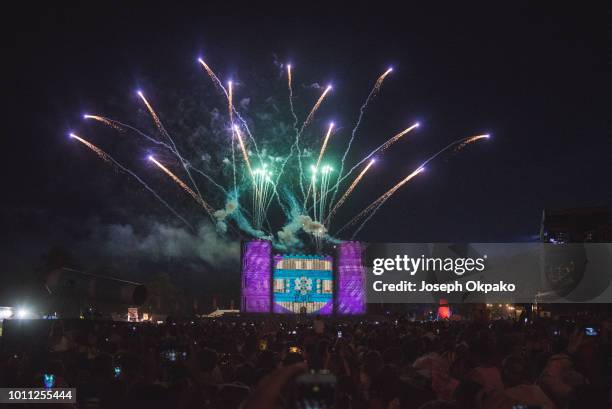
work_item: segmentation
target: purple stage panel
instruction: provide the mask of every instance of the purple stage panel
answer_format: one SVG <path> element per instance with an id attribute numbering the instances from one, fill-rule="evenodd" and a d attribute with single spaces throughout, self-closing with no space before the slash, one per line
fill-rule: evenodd
<path id="1" fill-rule="evenodd" d="M 362 265 L 362 257 L 363 249 L 361 243 L 352 241 L 343 243 L 338 246 L 337 267 L 337 296 L 336 313 L 346 315 L 363 314 L 366 312 L 365 291 L 365 271 Z"/>
<path id="2" fill-rule="evenodd" d="M 327 302 L 324 307 L 322 307 L 318 312 L 317 310 L 317 314 L 326 315 L 331 315 L 333 312 L 333 300 L 332 300 L 328 302 Z"/>
<path id="3" fill-rule="evenodd" d="M 269 241 L 261 240 L 255 240 L 243 243 L 242 270 L 242 287 L 241 291 L 242 301 L 241 311 L 255 313 L 270 312 L 271 308 L 271 295 L 270 291 L 271 277 L 271 256 L 272 246 Z"/>

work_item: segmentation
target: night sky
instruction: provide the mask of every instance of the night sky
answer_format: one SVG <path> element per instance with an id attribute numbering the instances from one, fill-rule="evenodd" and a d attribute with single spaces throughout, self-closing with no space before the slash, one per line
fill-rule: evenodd
<path id="1" fill-rule="evenodd" d="M 147 176 L 145 143 L 122 154 L 121 138 L 81 121 L 83 112 L 106 114 L 141 109 L 133 91 L 144 85 L 151 96 L 158 99 L 164 118 L 180 116 L 180 110 L 164 104 L 165 93 L 187 93 L 213 87 L 195 60 L 203 55 L 221 78 L 243 78 L 242 97 L 249 95 L 251 73 L 275 76 L 275 61 L 292 62 L 297 83 L 334 83 L 334 92 L 317 116 L 321 122 L 333 119 L 343 128 L 330 149 L 341 152 L 362 103 L 376 77 L 391 64 L 395 69 L 367 115 L 350 156 L 353 161 L 413 122 L 420 121 L 423 127 L 384 154 L 371 178 L 342 210 L 345 221 L 438 149 L 459 137 L 491 132 L 491 140 L 466 147 L 459 154 L 431 164 L 426 173 L 397 193 L 357 237 L 369 242 L 474 241 L 526 241 L 537 235 L 543 207 L 610 206 L 612 199 L 612 173 L 610 13 L 551 3 L 547 6 L 518 5 L 392 9 L 380 4 L 389 14 L 376 16 L 370 6 L 335 9 L 293 5 L 290 17 L 267 14 L 265 10 L 237 9 L 232 15 L 214 14 L 210 9 L 179 6 L 160 8 L 136 2 L 114 4 L 83 2 L 76 7 L 31 6 L 4 17 L 15 25 L 2 37 L 13 41 L 3 54 L 3 114 L 2 153 L 3 194 L 0 206 L 3 273 L 5 277 L 37 267 L 42 253 L 57 245 L 88 255 L 77 257 L 82 268 L 108 263 L 107 244 L 96 239 L 100 226 L 129 224 L 133 220 L 177 224 L 145 191 L 66 137 L 68 130 L 79 131 Z M 183 209 L 194 208 L 188 198 L 161 178 L 147 178 Z M 300 102 L 307 109 L 319 94 L 301 90 Z M 298 15 L 299 9 L 310 10 L 312 15 Z M 278 88 L 282 91 L 285 79 L 280 77 Z"/>

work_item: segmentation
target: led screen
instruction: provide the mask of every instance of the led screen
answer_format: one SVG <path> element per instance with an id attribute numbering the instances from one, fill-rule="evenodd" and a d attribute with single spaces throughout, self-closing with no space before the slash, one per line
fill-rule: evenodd
<path id="1" fill-rule="evenodd" d="M 331 256 L 285 255 L 274 255 L 274 262 L 272 292 L 274 312 L 280 313 L 331 314 L 333 310 L 333 294 L 334 290 L 333 275 L 333 264 Z"/>

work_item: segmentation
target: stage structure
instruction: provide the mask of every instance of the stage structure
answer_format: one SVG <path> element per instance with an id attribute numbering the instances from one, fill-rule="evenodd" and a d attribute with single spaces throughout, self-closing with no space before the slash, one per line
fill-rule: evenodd
<path id="1" fill-rule="evenodd" d="M 365 273 L 362 266 L 363 244 L 352 241 L 336 245 L 335 257 L 330 255 L 274 254 L 271 242 L 264 240 L 245 241 L 242 246 L 242 262 L 241 311 L 248 313 L 264 313 L 333 314 L 352 315 L 365 313 Z"/>

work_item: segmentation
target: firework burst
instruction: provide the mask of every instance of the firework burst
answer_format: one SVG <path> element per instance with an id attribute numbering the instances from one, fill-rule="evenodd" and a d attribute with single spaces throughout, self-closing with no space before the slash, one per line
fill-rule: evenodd
<path id="1" fill-rule="evenodd" d="M 131 125 L 100 115 L 84 115 L 84 119 L 96 121 L 123 133 L 132 133 L 172 155 L 181 166 L 185 181 L 170 169 L 171 164 L 150 155 L 149 160 L 201 206 L 216 224 L 221 232 L 225 232 L 228 225 L 254 237 L 269 239 L 280 249 L 292 249 L 303 246 L 306 237 L 319 251 L 326 242 L 338 242 L 336 236 L 362 221 L 353 233 L 353 238 L 390 198 L 424 170 L 426 165 L 443 153 L 452 148 L 457 152 L 469 144 L 490 137 L 486 135 L 471 136 L 454 141 L 429 158 L 418 168 L 389 188 L 332 235 L 329 231 L 331 221 L 351 196 L 356 187 L 366 183 L 366 176 L 375 162 L 374 155 L 379 156 L 420 125 L 415 123 L 399 132 L 358 160 L 348 164 L 348 155 L 368 106 L 381 92 L 384 81 L 393 70 L 389 68 L 378 77 L 360 110 L 355 124 L 352 128 L 337 171 L 325 160 L 335 128 L 332 122 L 327 128 L 323 140 L 317 143 L 309 127 L 315 120 L 317 113 L 328 97 L 332 86 L 325 87 L 300 125 L 294 105 L 294 76 L 291 65 L 286 66 L 289 113 L 292 124 L 287 127 L 288 133 L 283 143 L 273 142 L 252 131 L 253 121 L 245 119 L 243 107 L 235 98 L 235 85 L 229 80 L 226 87 L 209 65 L 200 58 L 199 62 L 227 104 L 225 111 L 227 115 L 223 132 L 228 136 L 225 151 L 230 150 L 231 157 L 222 155 L 220 162 L 228 167 L 227 171 L 195 167 L 189 159 L 180 152 L 175 141 L 142 91 L 136 92 L 152 119 L 159 137 L 152 136 Z M 71 137 L 85 145 L 105 161 L 134 177 L 176 216 L 190 227 L 186 219 L 180 215 L 154 190 L 140 178 L 101 149 L 72 132 Z M 208 188 L 201 190 L 191 174 L 203 176 L 217 192 L 221 192 L 223 200 L 218 200 Z M 362 168 L 346 188 L 344 183 L 357 168 Z M 270 220 L 277 221 L 283 214 L 286 218 L 275 228 Z M 336 196 L 342 186 L 343 192 L 337 201 Z M 237 162 L 235 148 L 240 150 Z M 221 180 L 219 174 L 229 176 Z M 250 209 L 243 204 L 251 202 Z M 258 140 L 263 148 L 259 150 Z"/>

